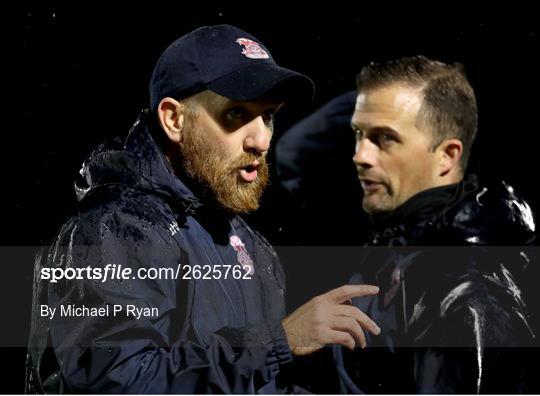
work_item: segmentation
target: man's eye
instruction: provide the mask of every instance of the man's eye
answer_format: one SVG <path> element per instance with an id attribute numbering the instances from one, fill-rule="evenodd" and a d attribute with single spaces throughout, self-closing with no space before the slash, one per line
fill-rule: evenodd
<path id="1" fill-rule="evenodd" d="M 229 109 L 227 113 L 228 117 L 232 119 L 242 119 L 244 116 L 245 112 L 243 108 L 239 107 L 236 107 Z"/>
<path id="2" fill-rule="evenodd" d="M 363 137 L 363 133 L 362 130 L 359 129 L 355 129 L 353 130 L 355 135 L 356 139 L 361 139 Z"/>
<path id="3" fill-rule="evenodd" d="M 395 141 L 395 139 L 392 135 L 386 134 L 381 134 L 380 136 L 380 140 L 385 143 L 391 142 Z"/>

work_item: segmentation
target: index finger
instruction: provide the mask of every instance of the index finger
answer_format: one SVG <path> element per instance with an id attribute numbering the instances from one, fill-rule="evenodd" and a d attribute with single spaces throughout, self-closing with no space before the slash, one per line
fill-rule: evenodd
<path id="1" fill-rule="evenodd" d="M 336 303 L 340 304 L 344 302 L 353 297 L 357 297 L 377 294 L 379 290 L 378 286 L 371 285 L 345 285 L 338 288 L 329 291 L 325 294 L 330 300 Z"/>

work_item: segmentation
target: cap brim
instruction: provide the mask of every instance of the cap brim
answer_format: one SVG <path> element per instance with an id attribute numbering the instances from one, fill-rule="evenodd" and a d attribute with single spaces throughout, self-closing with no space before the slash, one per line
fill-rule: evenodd
<path id="1" fill-rule="evenodd" d="M 233 72 L 225 76 L 219 78 L 207 84 L 206 87 L 210 90 L 218 94 L 234 100 L 247 101 L 256 99 L 265 95 L 270 94 L 287 103 L 295 102 L 310 101 L 314 95 L 314 83 L 310 78 L 302 74 L 276 65 L 266 64 L 257 64 Z"/>

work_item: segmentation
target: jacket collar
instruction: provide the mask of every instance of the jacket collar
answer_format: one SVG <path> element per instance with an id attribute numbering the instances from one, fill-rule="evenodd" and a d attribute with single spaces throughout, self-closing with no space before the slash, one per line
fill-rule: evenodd
<path id="1" fill-rule="evenodd" d="M 199 200 L 191 190 L 175 173 L 161 148 L 152 135 L 149 126 L 149 114 L 148 110 L 143 110 L 124 139 L 116 138 L 97 147 L 88 157 L 83 164 L 79 172 L 79 176 L 75 183 L 78 201 L 90 194 L 105 187 L 124 185 L 135 189 L 142 190 L 161 196 L 168 201 L 181 205 L 185 211 L 192 212 L 202 205 Z"/>
<path id="2" fill-rule="evenodd" d="M 422 191 L 416 194 L 394 211 L 384 213 L 370 216 L 370 219 L 373 224 L 376 231 L 402 226 L 413 225 L 443 215 L 471 192 L 478 190 L 478 183 L 476 175 L 470 175 L 465 179 L 460 182 L 460 183 L 437 187 Z"/>

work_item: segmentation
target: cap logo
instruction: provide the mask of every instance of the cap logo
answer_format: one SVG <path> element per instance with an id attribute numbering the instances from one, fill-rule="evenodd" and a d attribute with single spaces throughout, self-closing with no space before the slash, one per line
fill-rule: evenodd
<path id="1" fill-rule="evenodd" d="M 252 40 L 244 38 L 239 38 L 235 41 L 244 47 L 242 54 L 249 58 L 254 59 L 269 59 L 268 53 L 256 42 Z"/>

